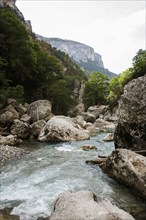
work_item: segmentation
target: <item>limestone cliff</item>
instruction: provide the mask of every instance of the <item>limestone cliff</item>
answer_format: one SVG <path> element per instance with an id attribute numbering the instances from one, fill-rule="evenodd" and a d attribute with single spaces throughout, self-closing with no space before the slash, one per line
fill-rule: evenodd
<path id="1" fill-rule="evenodd" d="M 84 44 L 77 42 L 69 40 L 64 40 L 56 38 L 47 38 L 48 43 L 49 43 L 54 47 L 66 53 L 77 62 L 88 62 L 89 60 L 97 62 L 98 66 L 104 68 L 103 62 L 100 55 L 96 53 L 95 52 L 93 48 Z"/>
<path id="2" fill-rule="evenodd" d="M 64 52 L 70 56 L 70 58 L 78 64 L 84 69 L 90 73 L 94 71 L 98 71 L 101 72 L 111 78 L 116 76 L 117 75 L 111 72 L 107 69 L 104 66 L 101 55 L 95 52 L 93 48 L 85 44 L 70 40 L 65 40 L 57 38 L 47 38 L 37 35 L 38 38 L 45 41 L 50 44 L 51 44 L 51 46 L 56 48 Z"/>

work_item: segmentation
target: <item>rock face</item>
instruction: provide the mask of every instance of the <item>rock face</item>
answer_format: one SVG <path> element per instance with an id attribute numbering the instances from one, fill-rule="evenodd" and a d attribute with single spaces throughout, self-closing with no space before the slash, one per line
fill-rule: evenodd
<path id="1" fill-rule="evenodd" d="M 70 56 L 70 58 L 78 64 L 79 64 L 82 69 L 87 71 L 91 73 L 91 72 L 95 71 L 99 71 L 108 76 L 111 78 L 116 76 L 117 75 L 104 68 L 104 66 L 101 55 L 95 52 L 93 48 L 85 44 L 70 40 L 65 40 L 57 38 L 49 38 L 43 37 L 39 35 L 36 35 L 38 39 L 45 41 L 51 45 L 51 46 L 57 48 L 55 49 L 60 50 L 64 52 Z"/>
<path id="2" fill-rule="evenodd" d="M 135 153 L 129 150 L 125 149 L 116 149 L 116 150 L 112 152 L 111 156 L 108 157 L 105 163 L 102 164 L 101 168 L 102 168 L 104 172 L 108 173 L 108 175 L 114 178 L 120 182 L 131 187 L 135 193 L 142 197 L 142 198 L 146 199 L 146 157 L 143 156 Z"/>
<path id="3" fill-rule="evenodd" d="M 38 138 L 40 141 L 53 142 L 67 141 L 82 140 L 89 139 L 89 135 L 82 129 L 77 127 L 79 126 L 77 125 L 75 125 L 71 118 L 67 117 L 63 117 L 55 116 L 49 120 L 41 131 Z"/>
<path id="4" fill-rule="evenodd" d="M 115 132 L 115 147 L 118 148 L 125 148 L 135 150 L 141 150 L 145 149 L 146 151 L 146 74 L 145 76 L 135 79 L 130 82 L 125 86 L 123 95 L 122 95 L 120 100 L 119 103 L 119 122 Z"/>
<path id="5" fill-rule="evenodd" d="M 47 118 L 48 120 L 49 115 L 50 117 L 52 107 L 51 103 L 47 100 L 38 100 L 34 102 L 29 105 L 27 114 L 31 117 L 31 119 L 33 122 L 43 119 Z"/>
<path id="6" fill-rule="evenodd" d="M 96 196 L 96 195 L 89 191 L 80 191 L 78 192 L 73 193 L 69 192 L 66 192 L 59 196 L 59 197 L 55 203 L 54 208 L 51 215 L 50 220 L 102 220 L 130 220 L 134 220 L 134 219 L 131 215 L 114 205 L 113 205 L 108 201 Z"/>
<path id="7" fill-rule="evenodd" d="M 50 45 L 51 43 L 52 47 L 58 48 L 57 49 L 62 51 L 69 55 L 74 61 L 78 62 L 82 61 L 83 62 L 88 62 L 88 60 L 95 61 L 97 62 L 98 66 L 104 68 L 102 58 L 101 60 L 101 55 L 95 53 L 93 48 L 82 43 L 77 42 L 75 41 L 69 40 L 65 40 L 57 38 L 45 38 Z"/>

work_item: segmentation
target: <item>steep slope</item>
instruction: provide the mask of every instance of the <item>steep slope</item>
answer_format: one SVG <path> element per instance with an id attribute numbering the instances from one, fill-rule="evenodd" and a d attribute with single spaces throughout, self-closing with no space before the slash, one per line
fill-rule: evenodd
<path id="1" fill-rule="evenodd" d="M 54 47 L 64 52 L 69 55 L 72 59 L 84 69 L 90 73 L 94 71 L 98 71 L 106 75 L 110 78 L 114 77 L 117 75 L 105 68 L 103 63 L 101 55 L 95 52 L 93 48 L 82 43 L 76 42 L 77 41 L 58 39 L 60 38 L 47 38 L 37 35 L 38 39 L 44 40 L 45 41 L 52 45 L 52 47 Z"/>

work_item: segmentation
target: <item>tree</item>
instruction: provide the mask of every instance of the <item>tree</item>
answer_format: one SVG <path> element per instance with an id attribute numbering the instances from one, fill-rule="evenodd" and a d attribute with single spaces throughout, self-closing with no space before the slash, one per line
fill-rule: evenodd
<path id="1" fill-rule="evenodd" d="M 49 91 L 49 98 L 51 101 L 52 105 L 53 113 L 58 114 L 64 114 L 66 115 L 69 110 L 72 105 L 73 107 L 74 102 L 72 94 L 73 92 L 72 90 L 68 88 L 67 83 L 65 80 L 60 80 L 55 82 L 50 86 Z"/>
<path id="2" fill-rule="evenodd" d="M 105 104 L 107 99 L 108 93 L 109 78 L 101 73 L 99 72 L 95 72 L 91 73 L 88 80 L 85 84 L 84 100 L 84 101 L 86 108 L 87 108 L 92 105 L 101 104 Z"/>
<path id="3" fill-rule="evenodd" d="M 144 50 L 140 49 L 137 53 L 137 54 L 133 59 L 133 78 L 136 78 L 142 76 L 146 74 L 146 50 Z"/>

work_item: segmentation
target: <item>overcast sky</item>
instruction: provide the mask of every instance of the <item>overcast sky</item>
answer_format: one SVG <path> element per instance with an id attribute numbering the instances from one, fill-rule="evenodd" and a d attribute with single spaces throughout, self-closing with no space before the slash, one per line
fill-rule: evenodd
<path id="1" fill-rule="evenodd" d="M 145 39 L 146 37 L 146 4 L 145 0 L 123 0 L 121 1 L 117 0 L 113 1 L 109 0 L 105 1 L 91 0 L 87 1 L 67 0 L 62 1 L 60 0 L 17 0 L 17 6 L 23 14 L 26 20 L 31 20 L 33 31 L 36 33 L 46 37 L 58 37 L 58 38 L 74 40 L 88 45 L 94 48 L 95 52 L 101 54 L 105 67 L 118 74 L 130 67 L 132 64 L 132 59 L 136 54 L 139 49 L 145 49 L 146 45 Z"/>

